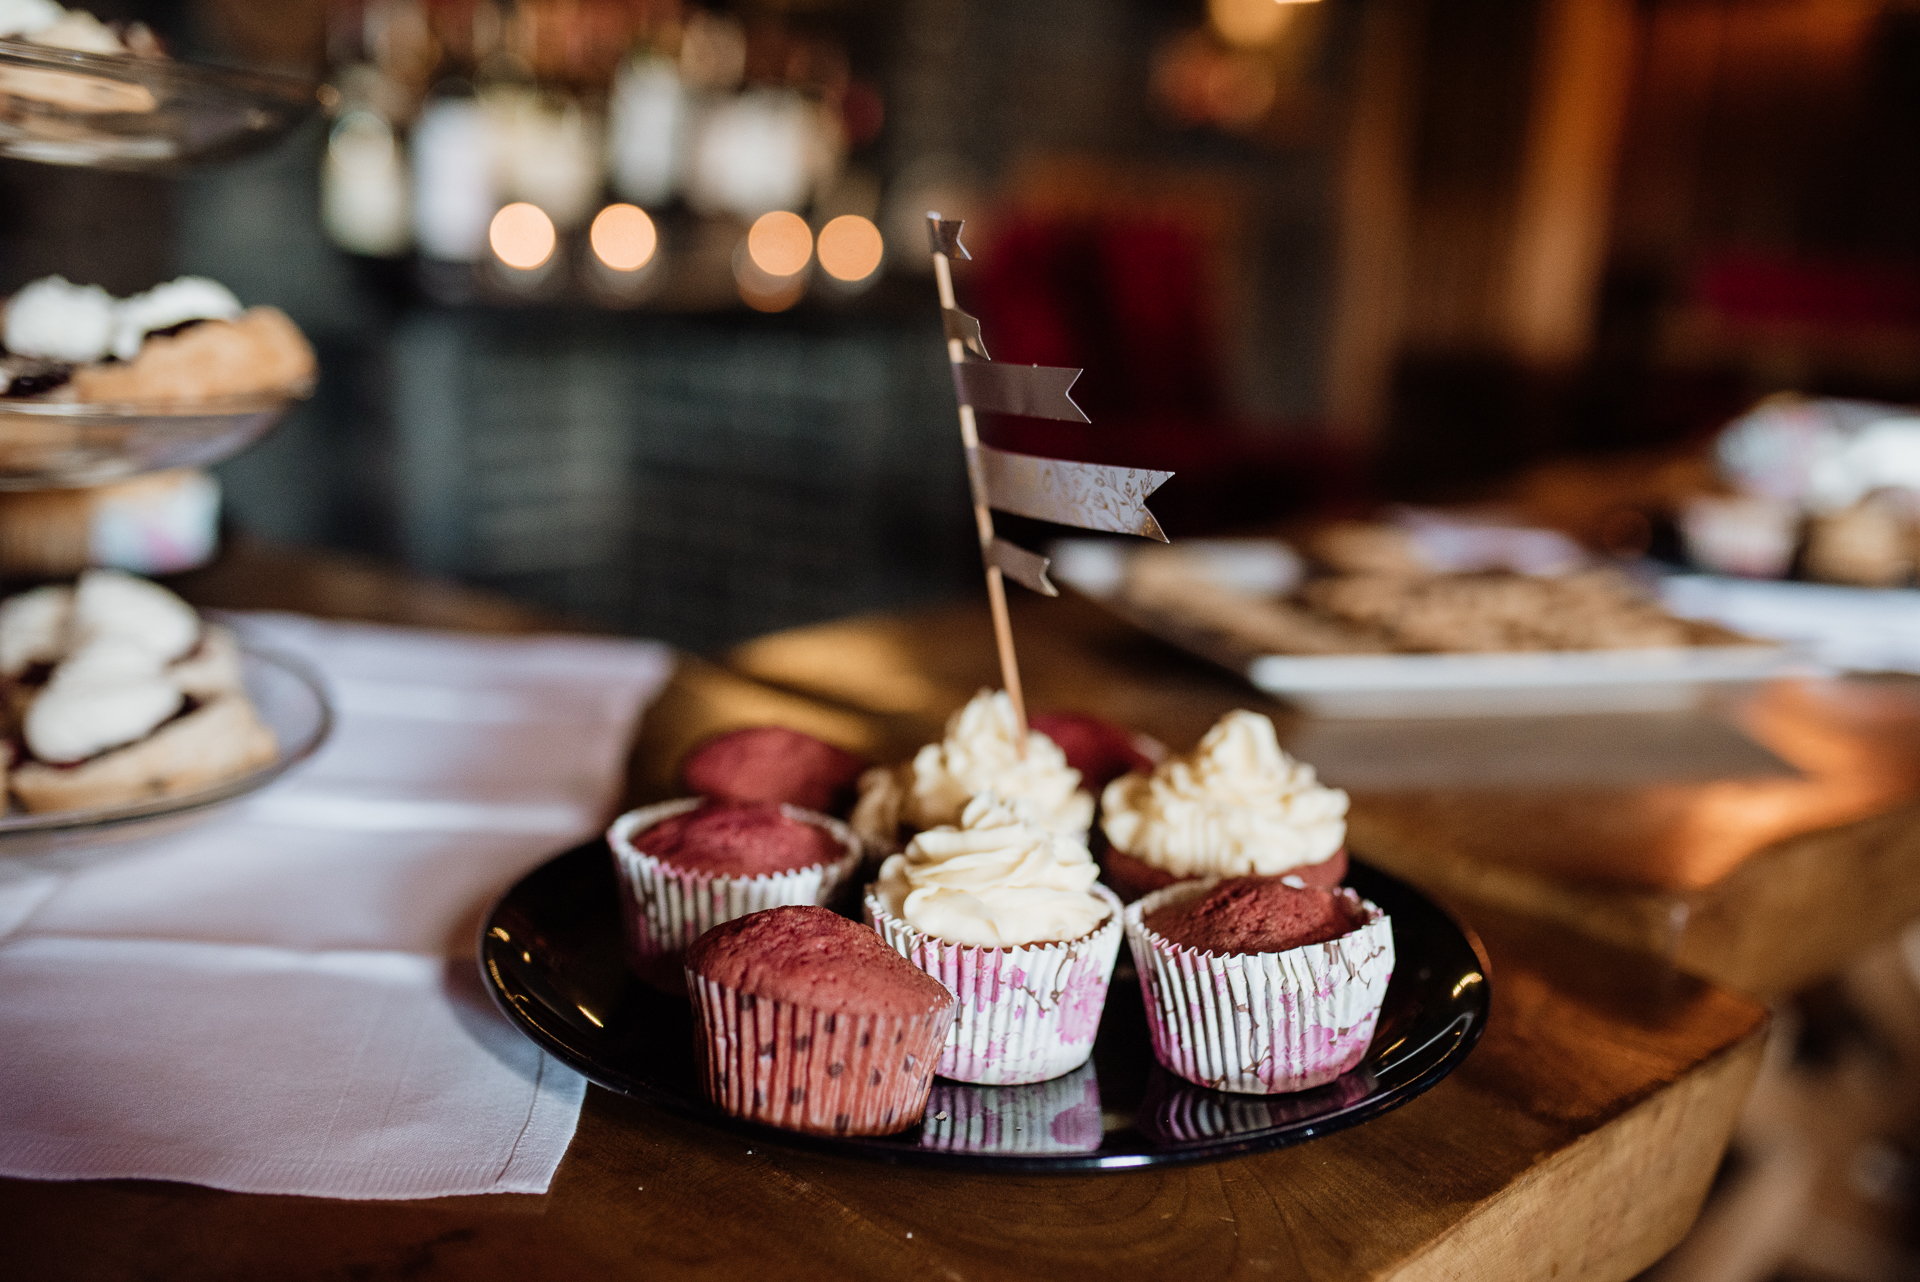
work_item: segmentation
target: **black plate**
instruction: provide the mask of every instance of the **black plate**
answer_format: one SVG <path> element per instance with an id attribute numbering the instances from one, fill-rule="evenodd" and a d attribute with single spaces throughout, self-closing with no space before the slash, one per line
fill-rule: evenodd
<path id="1" fill-rule="evenodd" d="M 786 1132 L 730 1117 L 706 1103 L 696 1077 L 690 1007 L 631 978 L 623 964 L 613 865 L 603 841 L 566 851 L 523 878 L 502 897 L 481 929 L 480 966 L 497 1005 L 533 1041 L 602 1086 L 731 1131 L 798 1146 L 896 1163 L 1026 1172 L 1125 1168 L 1208 1160 L 1284 1146 L 1359 1124 L 1399 1106 L 1433 1086 L 1461 1063 L 1484 1029 L 1490 995 L 1484 967 L 1464 931 L 1413 887 L 1356 861 L 1347 884 L 1391 914 L 1397 963 L 1376 1035 L 1362 1065 L 1332 1084 L 1288 1096 L 1233 1095 L 1193 1086 L 1161 1069 L 1152 1055 L 1138 981 L 1123 949 L 1090 1064 L 1060 1080 L 1028 1086 L 984 1087 L 936 1080 L 923 1124 L 889 1137 L 822 1137 Z"/>

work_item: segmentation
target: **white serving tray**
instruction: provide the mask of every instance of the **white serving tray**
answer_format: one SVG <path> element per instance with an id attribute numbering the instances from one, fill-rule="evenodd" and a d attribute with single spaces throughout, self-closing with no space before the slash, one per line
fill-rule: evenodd
<path id="1" fill-rule="evenodd" d="M 1053 544 L 1051 576 L 1149 632 L 1245 676 L 1254 686 L 1319 716 L 1345 718 L 1509 716 L 1581 713 L 1671 711 L 1691 706 L 1712 686 L 1790 676 L 1824 675 L 1826 670 L 1780 645 L 1747 645 L 1526 653 L 1306 656 L 1258 654 L 1228 635 L 1128 600 L 1124 591 L 1126 563 L 1135 550 L 1118 540 L 1068 539 Z M 1193 540 L 1181 544 L 1215 569 L 1209 576 L 1219 585 L 1268 592 L 1284 591 L 1299 574 L 1299 559 L 1286 544 L 1271 540 Z"/>

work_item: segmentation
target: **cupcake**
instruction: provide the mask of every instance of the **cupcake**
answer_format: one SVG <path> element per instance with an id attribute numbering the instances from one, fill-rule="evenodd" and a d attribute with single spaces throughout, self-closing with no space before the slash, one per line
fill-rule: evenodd
<path id="1" fill-rule="evenodd" d="M 1140 978 L 1156 1058 L 1167 1070 L 1199 1086 L 1250 1094 L 1273 1094 L 1303 1090 L 1333 1081 L 1359 1064 L 1370 1044 L 1392 972 L 1394 953 L 1390 921 L 1381 909 L 1347 890 L 1292 885 L 1293 878 L 1241 877 L 1174 884 L 1126 908 L 1126 930 Z"/>
<path id="2" fill-rule="evenodd" d="M 859 797 L 849 822 L 874 852 L 898 852 L 914 832 L 957 823 L 970 800 L 991 789 L 1003 798 L 1020 804 L 1030 819 L 1053 832 L 1085 843 L 1092 822 L 1095 799 L 1081 787 L 1081 773 L 1070 766 L 1060 748 L 1043 734 L 1030 730 L 1022 751 L 1012 704 L 1005 692 L 982 690 L 948 721 L 942 741 L 922 748 L 908 764 L 870 769 L 859 779 Z"/>
<path id="3" fill-rule="evenodd" d="M 821 907 L 803 905 L 772 908 L 729 921 L 703 934 L 685 954 L 685 980 L 696 1014 L 696 1047 L 706 1096 L 731 1115 L 791 1130 L 828 1135 L 881 1135 L 907 1129 L 922 1120 L 937 1054 L 953 1017 L 954 999 L 940 984 L 899 957 L 870 930 Z"/>
<path id="4" fill-rule="evenodd" d="M 859 865 L 860 845 L 843 823 L 799 807 L 766 803 L 742 803 L 690 798 L 647 807 L 620 815 L 608 832 L 621 893 L 629 963 L 638 975 L 669 992 L 680 992 L 682 954 L 694 940 L 719 923 L 779 905 L 824 903 Z"/>
<path id="5" fill-rule="evenodd" d="M 856 783 L 869 763 L 851 753 L 802 732 L 776 726 L 755 726 L 722 733 L 700 742 L 684 757 L 681 768 L 682 781 L 690 793 L 730 801 L 784 803 L 823 813 L 845 815 L 854 798 Z"/>
<path id="6" fill-rule="evenodd" d="M 987 791 L 969 802 L 958 825 L 918 833 L 903 853 L 889 858 L 865 898 L 866 918 L 899 953 L 942 982 L 958 999 L 958 1013 L 938 1063 L 941 1077 L 991 1085 L 1042 1082 L 1085 1064 L 1091 1054 L 1122 932 L 1119 900 L 1096 880 L 1098 872 L 1084 843 L 1035 823 L 1018 804 Z"/>
<path id="7" fill-rule="evenodd" d="M 1102 828 L 1108 840 L 1107 879 L 1126 901 L 1183 880 L 1238 875 L 1293 876 L 1310 885 L 1334 887 L 1346 876 L 1347 860 L 1343 846 L 1348 798 L 1343 791 L 1319 784 L 1312 766 L 1292 759 L 1279 747 L 1272 722 L 1264 715 L 1239 709 L 1222 717 L 1190 754 L 1169 759 L 1150 772 L 1134 772 L 1110 783 L 1102 794 Z"/>
<path id="8" fill-rule="evenodd" d="M 1131 772 L 1149 772 L 1165 754 L 1164 748 L 1153 740 L 1132 733 L 1103 719 L 1080 712 L 1041 713 L 1030 719 L 1031 728 L 1054 742 L 1062 751 L 1069 766 L 1080 773 L 1085 787 L 1096 793 L 1114 779 Z"/>

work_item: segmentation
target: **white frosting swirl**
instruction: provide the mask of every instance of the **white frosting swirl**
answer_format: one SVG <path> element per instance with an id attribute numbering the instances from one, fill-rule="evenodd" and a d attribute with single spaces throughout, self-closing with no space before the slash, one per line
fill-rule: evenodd
<path id="1" fill-rule="evenodd" d="M 1096 929 L 1111 914 L 1108 904 L 1091 891 L 1099 873 L 1084 843 L 1030 821 L 1022 805 L 986 791 L 966 804 L 959 827 L 943 826 L 918 833 L 905 851 L 884 862 L 876 888 L 889 912 L 923 932 L 949 942 L 982 947 L 1003 947 L 1076 939 Z"/>
<path id="2" fill-rule="evenodd" d="M 1093 819 L 1094 798 L 1080 787 L 1080 773 L 1067 765 L 1064 753 L 1045 734 L 1029 731 L 1024 756 L 1017 745 L 1017 724 L 1010 699 L 1004 692 L 982 690 L 948 721 L 943 740 L 920 749 L 911 762 L 898 770 L 872 769 L 860 781 L 861 795 L 851 822 L 863 838 L 883 849 L 894 847 L 900 823 L 923 830 L 958 822 L 970 800 L 991 789 L 1003 798 L 1018 802 L 1029 818 L 1056 833 L 1084 841 Z"/>
<path id="3" fill-rule="evenodd" d="M 16 354 L 78 363 L 98 360 L 108 352 L 116 314 L 113 297 L 97 285 L 77 286 L 56 275 L 31 282 L 16 293 L 6 307 L 3 341 L 8 351 Z"/>
<path id="4" fill-rule="evenodd" d="M 1111 782 L 1103 794 L 1103 828 L 1114 847 L 1176 876 L 1274 875 L 1331 858 L 1344 844 L 1348 795 L 1318 783 L 1313 768 L 1288 756 L 1279 746 L 1272 722 L 1263 715 L 1239 709 L 1222 717 L 1191 754 L 1166 760 L 1150 774 L 1134 773 Z"/>

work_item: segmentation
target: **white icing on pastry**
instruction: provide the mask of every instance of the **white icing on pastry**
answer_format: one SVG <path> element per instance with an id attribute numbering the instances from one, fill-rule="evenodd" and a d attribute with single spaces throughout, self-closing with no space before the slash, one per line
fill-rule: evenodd
<path id="1" fill-rule="evenodd" d="M 155 655 L 155 669 L 189 652 L 199 639 L 201 623 L 193 609 L 162 586 L 118 570 L 90 570 L 80 577 L 75 594 L 73 628 L 75 645 L 84 647 L 106 636 L 125 640 Z"/>
<path id="2" fill-rule="evenodd" d="M 904 852 L 888 858 L 882 866 L 878 890 L 889 912 L 927 934 L 955 943 L 985 947 L 1006 947 L 1079 938 L 1096 929 L 1111 913 L 1108 904 L 1091 892 L 1098 874 L 1085 843 L 1030 821 L 1019 806 L 986 791 L 968 802 L 958 827 L 941 826 L 917 834 Z"/>
<path id="3" fill-rule="evenodd" d="M 3 340 L 11 353 L 79 363 L 97 361 L 109 351 L 115 320 L 115 300 L 100 286 L 77 286 L 57 275 L 34 281 L 17 292 L 7 304 Z"/>
<path id="4" fill-rule="evenodd" d="M 232 292 L 218 282 L 206 277 L 184 276 L 121 301 L 116 308 L 115 328 L 111 346 L 113 354 L 122 360 L 131 360 L 138 355 L 146 333 L 191 320 L 230 319 L 242 314 L 242 305 Z"/>
<path id="5" fill-rule="evenodd" d="M 1055 832 L 1085 841 L 1095 807 L 1092 796 L 1080 787 L 1080 774 L 1067 765 L 1063 751 L 1042 733 L 1029 731 L 1024 755 L 1019 749 L 1012 704 L 1004 691 L 982 690 L 948 721 L 942 742 L 926 745 L 900 771 L 872 770 L 863 775 L 851 826 L 864 838 L 884 849 L 894 846 L 899 823 L 923 830 L 957 822 L 969 801 L 989 789 L 1019 805 L 1030 819 Z"/>
<path id="6" fill-rule="evenodd" d="M 24 726 L 25 742 L 36 758 L 54 764 L 76 762 L 145 737 L 180 708 L 184 697 L 177 684 L 151 667 L 145 674 L 123 673 L 110 675 L 116 666 L 127 667 L 128 656 L 144 661 L 149 657 L 136 648 L 111 641 L 102 644 L 120 653 L 104 662 L 84 664 L 72 672 L 65 663 L 28 709 Z M 68 662 L 86 659 L 85 649 Z"/>
<path id="7" fill-rule="evenodd" d="M 35 44 L 88 53 L 114 55 L 126 52 L 125 46 L 114 32 L 91 13 L 79 10 L 68 10 L 58 20 L 33 32 L 28 38 Z"/>
<path id="8" fill-rule="evenodd" d="M 67 586 L 49 585 L 18 594 L 0 602 L 0 675 L 15 679 L 35 663 L 55 663 L 66 653 L 69 646 L 74 592 Z"/>
<path id="9" fill-rule="evenodd" d="M 1176 876 L 1274 875 L 1331 858 L 1344 844 L 1347 794 L 1318 783 L 1313 767 L 1289 757 L 1279 746 L 1272 722 L 1262 715 L 1241 709 L 1223 716 L 1190 754 L 1165 761 L 1150 774 L 1134 773 L 1111 782 L 1102 795 L 1103 827 L 1114 847 Z"/>
<path id="10" fill-rule="evenodd" d="M 66 12 L 62 6 L 49 0 L 0 0 L 0 38 L 30 37 L 58 23 Z"/>

